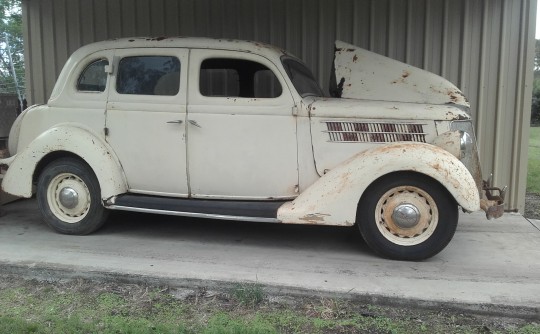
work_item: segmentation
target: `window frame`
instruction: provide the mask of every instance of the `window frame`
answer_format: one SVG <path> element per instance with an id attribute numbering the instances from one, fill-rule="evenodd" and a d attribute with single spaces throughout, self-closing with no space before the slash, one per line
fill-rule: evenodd
<path id="1" fill-rule="evenodd" d="M 195 48 L 191 48 L 189 63 L 189 86 L 194 88 L 188 89 L 188 95 L 189 105 L 208 106 L 203 110 L 197 112 L 210 114 L 217 113 L 228 113 L 227 108 L 223 107 L 238 106 L 236 114 L 253 115 L 291 115 L 293 107 L 300 99 L 295 90 L 291 90 L 291 85 L 280 62 L 276 63 L 265 56 L 245 51 Z M 276 98 L 256 98 L 234 97 L 208 97 L 201 94 L 198 89 L 200 77 L 200 68 L 203 61 L 209 58 L 231 58 L 248 60 L 260 63 L 272 71 L 277 78 L 282 88 L 282 94 Z M 243 108 L 247 106 L 251 108 Z"/>
<path id="2" fill-rule="evenodd" d="M 145 96 L 147 97 L 152 96 L 156 97 L 157 96 L 176 96 L 180 93 L 181 89 L 181 84 L 182 64 L 181 59 L 177 56 L 168 54 L 166 55 L 158 53 L 154 54 L 140 54 L 128 55 L 121 57 L 119 57 L 118 62 L 117 69 L 115 74 L 114 87 L 116 94 L 123 95 Z M 173 94 L 151 94 L 131 93 L 121 92 L 118 90 L 119 86 L 118 84 L 120 79 L 119 75 L 122 62 L 126 59 L 131 58 L 151 58 L 149 57 L 160 58 L 158 57 L 167 58 L 174 58 L 178 63 L 179 68 L 178 75 L 178 90 Z M 176 72 L 168 72 L 156 80 L 156 84 L 154 86 L 154 92 L 156 87 L 159 80 L 166 76 Z"/>
<path id="3" fill-rule="evenodd" d="M 219 56 L 221 57 L 209 57 L 202 60 L 199 65 L 199 78 L 197 88 L 201 95 L 208 98 L 236 98 L 259 99 L 275 99 L 284 94 L 284 88 L 282 83 L 280 82 L 279 77 L 271 68 L 260 62 L 255 60 L 229 56 L 227 57 Z M 257 65 L 261 67 L 261 69 L 245 73 L 253 75 L 250 82 L 253 85 L 248 89 L 253 92 L 253 96 L 240 96 L 242 89 L 240 83 L 238 86 L 239 95 L 207 95 L 203 93 L 201 88 L 202 86 L 201 74 L 203 70 L 204 63 L 212 60 L 221 61 L 228 62 L 226 61 L 237 62 L 248 62 L 253 63 L 256 69 Z M 255 80 L 256 74 L 262 71 L 270 71 L 273 75 L 279 87 L 279 94 L 271 97 L 260 97 L 256 96 L 255 91 L 256 91 Z M 241 73 L 237 70 L 242 68 L 241 64 L 237 64 L 236 68 L 232 66 L 221 68 L 207 68 L 208 71 L 214 69 L 219 70 L 236 70 L 239 80 L 242 78 Z"/>
<path id="4" fill-rule="evenodd" d="M 106 66 L 110 66 L 110 61 L 107 57 L 101 56 L 102 57 L 91 58 L 91 60 L 85 62 L 81 70 L 77 71 L 78 75 L 76 77 L 75 86 L 74 88 L 76 93 L 91 94 L 101 94 L 107 92 L 109 83 L 109 75 L 106 70 Z M 103 91 L 80 90 L 79 87 L 82 75 L 94 64 L 98 62 L 104 60 L 108 62 L 108 64 L 104 66 L 103 70 L 105 75 L 105 86 Z"/>
<path id="5" fill-rule="evenodd" d="M 129 104 L 133 110 L 147 110 L 147 104 L 158 105 L 164 110 L 173 110 L 178 109 L 177 104 L 183 105 L 187 104 L 189 62 L 189 48 L 143 47 L 134 48 L 116 49 L 114 53 L 113 68 L 113 72 L 110 77 L 110 84 L 108 90 L 109 93 L 107 98 L 108 108 L 113 110 L 116 103 L 122 105 Z M 179 93 L 176 95 L 149 95 L 121 94 L 116 92 L 116 85 L 119 61 L 123 58 L 133 56 L 154 56 L 157 54 L 163 56 L 173 56 L 179 59 L 181 68 L 180 75 Z"/>

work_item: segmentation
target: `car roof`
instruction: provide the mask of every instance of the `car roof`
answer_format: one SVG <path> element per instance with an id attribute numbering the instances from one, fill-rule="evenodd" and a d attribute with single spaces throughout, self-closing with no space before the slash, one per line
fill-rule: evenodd
<path id="1" fill-rule="evenodd" d="M 103 50 L 117 49 L 136 48 L 184 48 L 207 49 L 230 50 L 234 51 L 251 52 L 268 57 L 279 57 L 283 55 L 288 55 L 287 51 L 274 46 L 259 42 L 228 39 L 207 38 L 195 37 L 133 37 L 129 38 L 123 38 L 107 40 L 93 43 L 83 46 L 72 55 L 76 58 L 85 56 Z"/>

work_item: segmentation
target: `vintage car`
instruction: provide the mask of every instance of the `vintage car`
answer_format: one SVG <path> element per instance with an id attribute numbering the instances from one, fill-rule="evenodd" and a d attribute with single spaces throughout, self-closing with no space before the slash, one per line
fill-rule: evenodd
<path id="1" fill-rule="evenodd" d="M 82 235 L 90 233 L 102 226 L 110 209 L 242 221 L 345 226 L 357 225 L 366 243 L 381 256 L 401 260 L 421 260 L 437 254 L 448 244 L 455 233 L 460 207 L 465 213 L 485 209 L 488 218 L 499 217 L 503 211 L 504 192 L 482 180 L 468 100 L 453 84 L 433 74 L 342 42 L 336 42 L 330 97 L 325 95 L 306 65 L 300 60 L 283 50 L 257 42 L 201 38 L 127 38 L 99 42 L 82 47 L 69 58 L 60 75 L 47 104 L 31 106 L 18 117 L 10 133 L 9 146 L 10 157 L 0 163 L 9 166 L 2 183 L 3 191 L 16 196 L 29 198 L 35 193 L 44 222 L 60 233 Z"/>

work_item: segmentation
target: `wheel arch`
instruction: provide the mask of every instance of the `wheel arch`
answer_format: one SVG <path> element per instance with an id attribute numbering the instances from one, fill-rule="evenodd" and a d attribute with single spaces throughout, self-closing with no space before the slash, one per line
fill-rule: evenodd
<path id="1" fill-rule="evenodd" d="M 389 174 L 405 172 L 425 175 L 435 180 L 445 188 L 452 196 L 458 205 L 468 212 L 480 210 L 480 196 L 474 180 L 467 168 L 455 157 L 446 151 L 431 144 L 402 142 L 377 147 L 360 153 L 345 161 L 320 178 L 293 201 L 285 204 L 278 210 L 278 219 L 286 223 L 301 224 L 342 225 L 354 225 L 359 201 L 365 194 L 367 189 L 377 180 Z"/>
<path id="2" fill-rule="evenodd" d="M 71 158 L 77 159 L 87 164 L 83 158 L 78 155 L 74 153 L 69 151 L 60 150 L 58 151 L 54 151 L 47 154 L 38 162 L 34 170 L 32 178 L 32 183 L 36 184 L 39 178 L 45 167 L 54 161 L 59 159 L 72 157 Z"/>
<path id="3" fill-rule="evenodd" d="M 441 182 L 435 178 L 430 175 L 422 173 L 416 171 L 404 170 L 399 170 L 401 171 L 396 171 L 385 174 L 380 176 L 372 182 L 366 188 L 362 194 L 358 201 L 357 207 L 357 213 L 358 215 L 358 210 L 362 201 L 369 195 L 371 188 L 376 187 L 380 183 L 389 178 L 406 178 L 411 175 L 425 178 L 439 185 L 444 191 L 454 202 L 457 207 L 458 203 L 455 198 Z"/>
<path id="4" fill-rule="evenodd" d="M 2 182 L 2 187 L 5 192 L 16 196 L 29 198 L 33 195 L 32 187 L 45 166 L 56 159 L 70 156 L 84 161 L 92 170 L 95 174 L 101 187 L 101 198 L 105 199 L 126 192 L 128 187 L 121 165 L 110 146 L 89 130 L 70 124 L 62 124 L 46 131 L 35 139 L 23 150 L 16 155 L 7 172 Z"/>

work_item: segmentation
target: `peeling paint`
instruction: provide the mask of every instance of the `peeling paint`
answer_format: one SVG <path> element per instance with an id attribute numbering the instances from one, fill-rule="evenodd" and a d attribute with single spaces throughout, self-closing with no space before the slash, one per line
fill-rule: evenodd
<path id="1" fill-rule="evenodd" d="M 308 223 L 313 224 L 324 224 L 325 218 L 331 216 L 328 214 L 315 213 L 313 214 L 309 214 L 303 217 L 299 218 L 301 220 Z"/>
<path id="2" fill-rule="evenodd" d="M 454 85 L 447 80 L 432 73 L 360 48 L 337 40 L 335 49 L 339 51 L 347 50 L 347 55 L 336 51 L 334 60 L 335 78 L 344 78 L 348 84 L 344 87 L 341 97 L 383 101 L 394 101 L 414 103 L 441 104 L 451 103 L 469 107 L 469 103 L 461 91 Z"/>
<path id="3" fill-rule="evenodd" d="M 126 192 L 128 188 L 123 172 L 117 159 L 110 154 L 104 155 L 109 152 L 108 145 L 95 137 L 89 132 L 79 127 L 62 125 L 55 128 L 49 129 L 30 143 L 27 148 L 17 153 L 17 157 L 10 166 L 2 182 L 2 188 L 7 192 L 14 195 L 27 198 L 32 196 L 32 181 L 35 169 L 38 163 L 51 152 L 57 152 L 61 151 L 70 152 L 80 157 L 89 164 L 99 180 L 103 197 L 108 197 Z M 80 147 L 86 148 L 82 151 Z"/>

